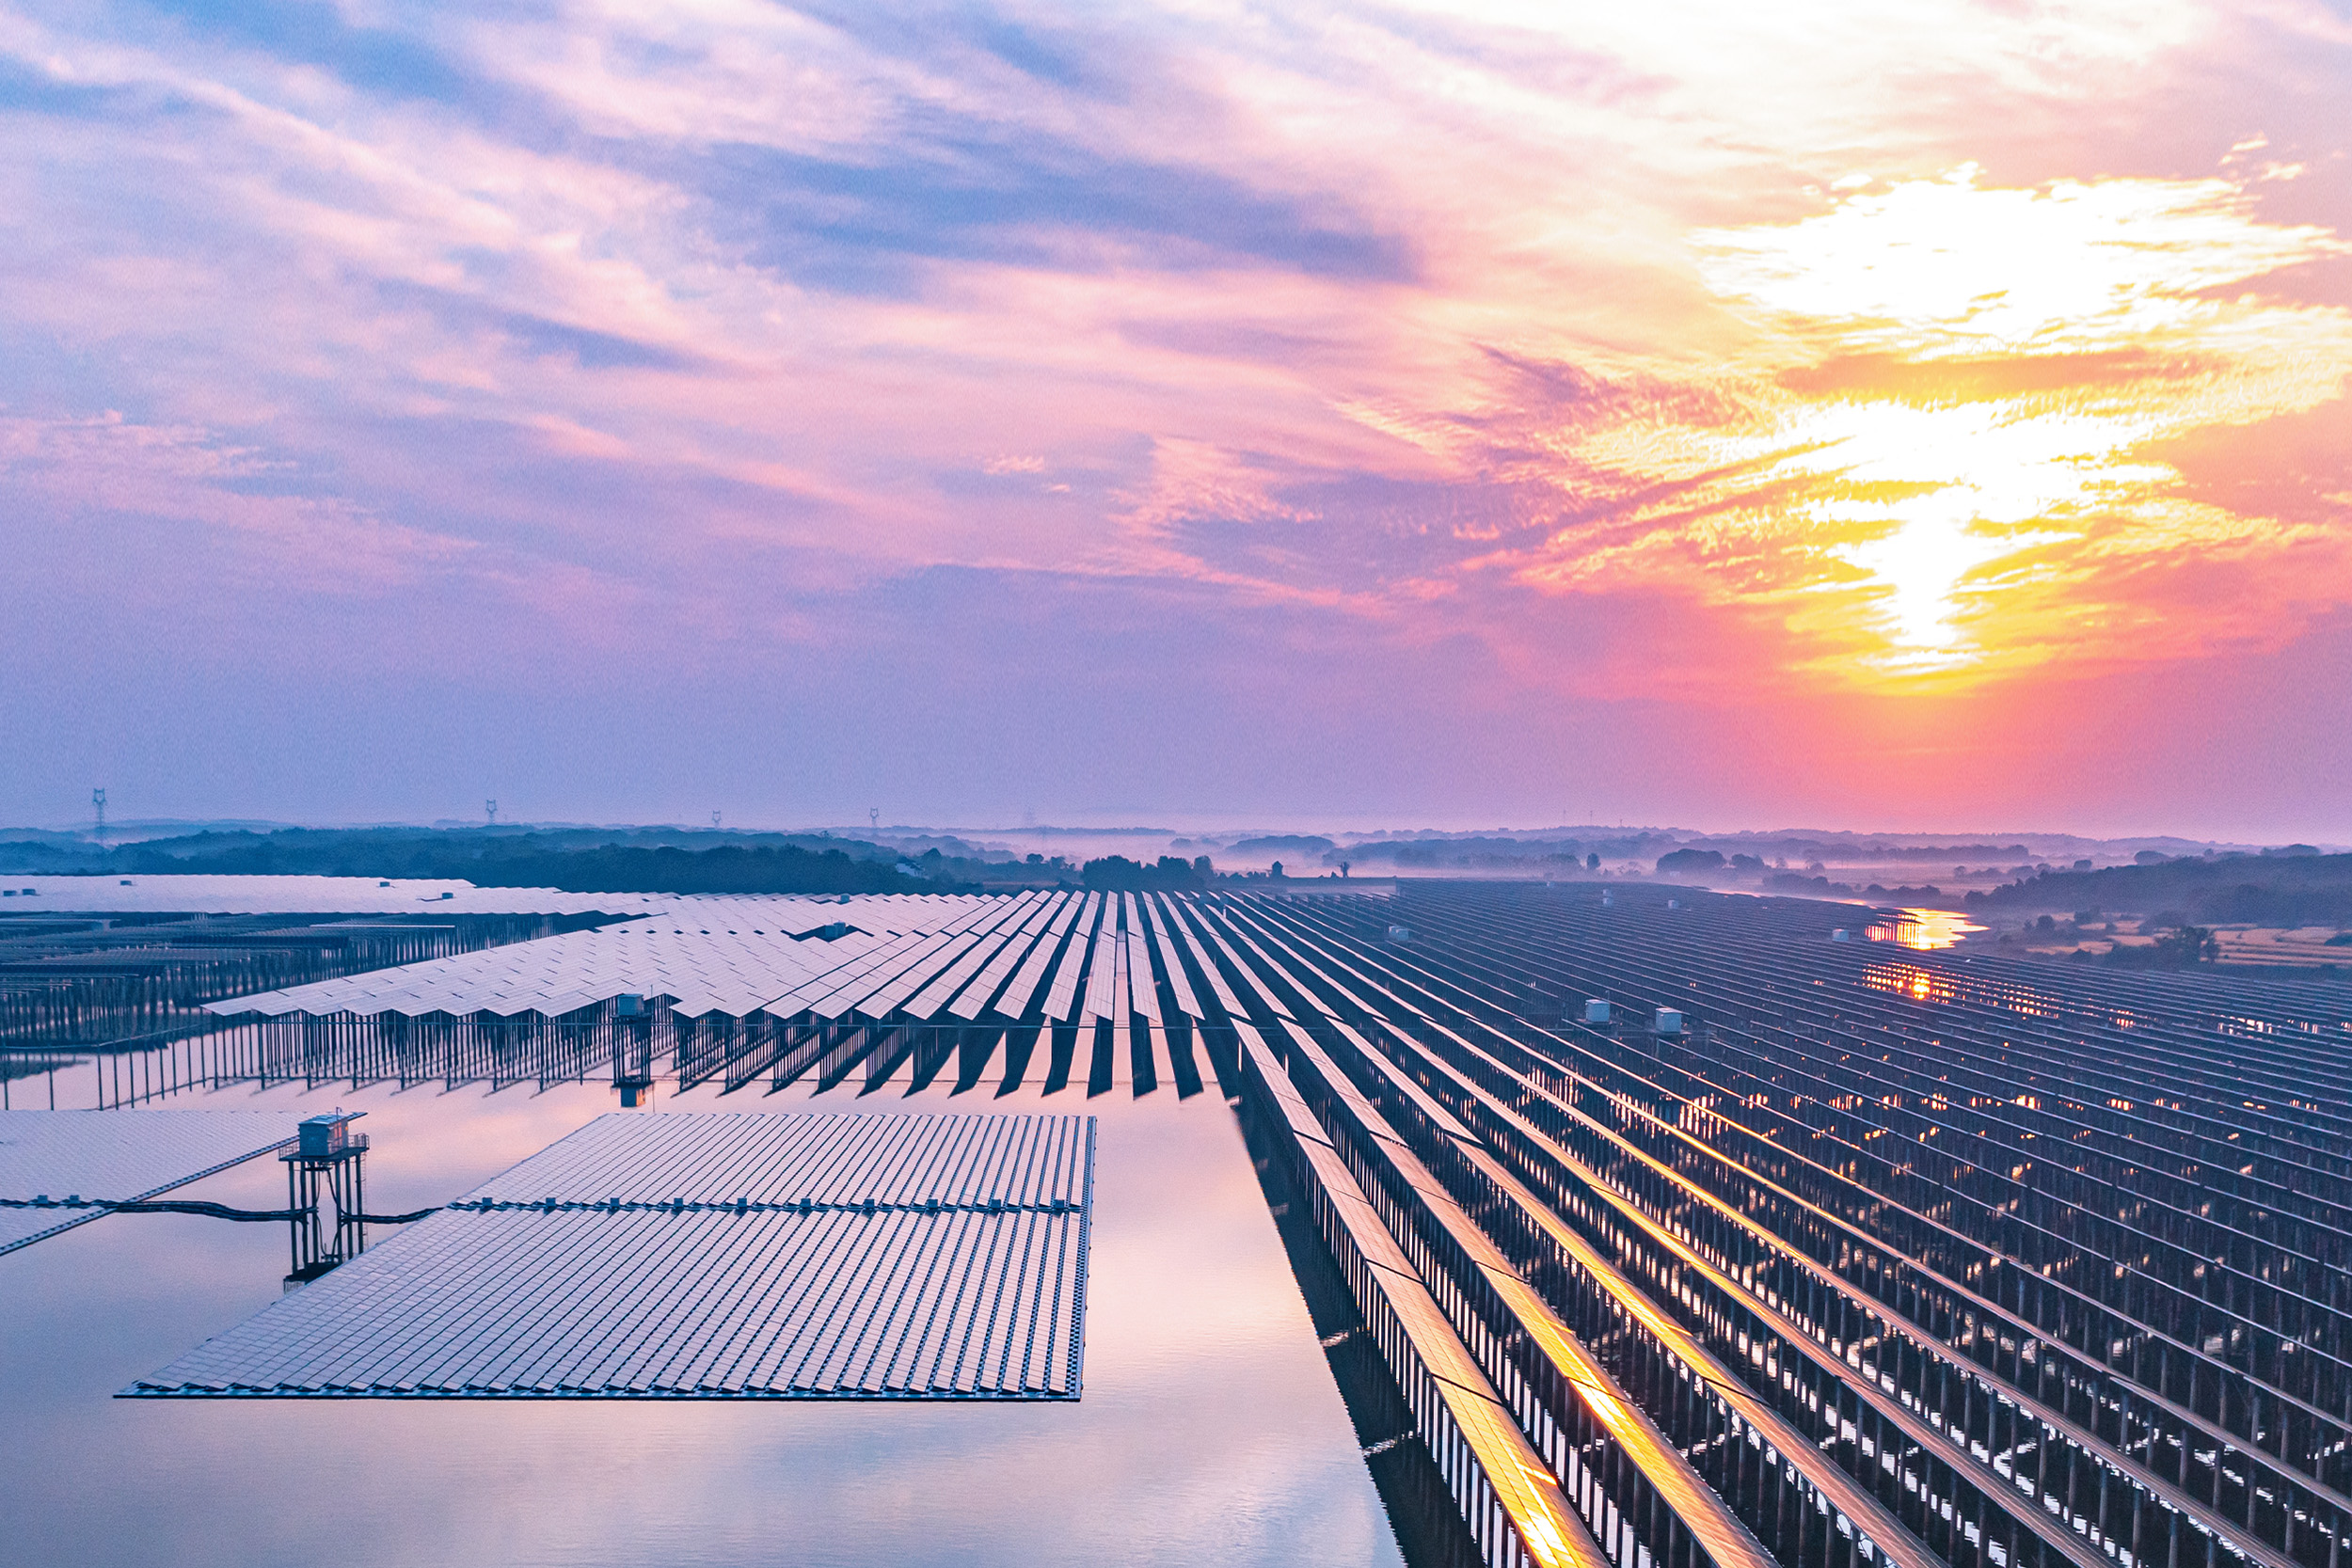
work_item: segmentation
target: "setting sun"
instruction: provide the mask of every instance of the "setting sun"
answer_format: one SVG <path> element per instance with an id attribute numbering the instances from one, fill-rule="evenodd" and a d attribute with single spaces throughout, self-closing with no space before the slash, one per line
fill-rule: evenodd
<path id="1" fill-rule="evenodd" d="M 2113 623 L 2083 612 L 2098 579 L 2133 562 L 2225 544 L 2243 560 L 2279 559 L 2305 535 L 2277 518 L 2198 500 L 2161 449 L 2169 441 L 2309 410 L 2335 398 L 2352 353 L 2352 312 L 2256 291 L 2290 269 L 2348 254 L 2331 230 L 2260 223 L 2247 191 L 2226 181 L 2061 182 L 2038 190 L 1995 189 L 1966 166 L 1947 177 L 1824 197 L 1822 212 L 1795 223 L 1698 230 L 1690 239 L 1709 289 L 1751 329 L 1742 353 L 1706 382 L 1720 392 L 1712 424 L 1597 434 L 1569 449 L 1633 481 L 1645 471 L 1671 487 L 1638 543 L 1597 559 L 1573 535 L 1529 570 L 1531 580 L 1568 587 L 1663 569 L 1695 543 L 1721 561 L 1726 540 L 1745 560 L 1712 581 L 1716 596 L 1779 601 L 1792 623 L 1835 630 L 1808 663 L 1825 677 L 1983 673 L 2070 656 Z"/>

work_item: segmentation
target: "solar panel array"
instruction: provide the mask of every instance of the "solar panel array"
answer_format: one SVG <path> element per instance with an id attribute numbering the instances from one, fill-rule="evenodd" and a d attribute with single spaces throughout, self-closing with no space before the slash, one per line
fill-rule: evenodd
<path id="1" fill-rule="evenodd" d="M 1080 1394 L 1093 1147 L 1090 1117 L 860 1117 L 620 1113 L 601 1118 L 123 1392 L 147 1397 L 1074 1399 Z"/>
<path id="2" fill-rule="evenodd" d="M 299 1113 L 270 1111 L 148 1111 L 119 1112 L 0 1110 L 0 1253 L 12 1251 L 103 1215 L 104 1209 L 57 1206 L 71 1200 L 135 1201 L 148 1199 L 280 1147 L 294 1137 Z"/>
<path id="3" fill-rule="evenodd" d="M 0 1050 L 119 1049 L 163 1035 L 202 1032 L 218 1026 L 201 1004 L 214 1000 L 467 953 L 505 942 L 526 941 L 611 918 L 600 914 L 302 915 L 173 912 L 29 915 L 0 910 Z"/>
<path id="4" fill-rule="evenodd" d="M 667 908 L 679 901 L 675 895 L 586 894 L 539 888 L 482 888 L 463 880 L 309 876 L 183 874 L 117 876 L 14 876 L 9 880 L 17 892 L 4 912 L 20 915 L 52 912 L 135 913 L 138 912 L 460 914 L 571 914 L 602 911 L 623 913 Z"/>
<path id="5" fill-rule="evenodd" d="M 1461 1348 L 1610 1560 L 1750 1564 L 2341 1568 L 2352 1514 L 2352 988 L 2163 974 L 1831 941 L 1851 907 L 1588 885 L 1417 888 L 1391 907 L 1248 896 L 1211 899 L 1200 925 L 1241 1006 L 1239 1075 L 1336 1259 L 1401 1255 L 1443 1315 L 1443 1328 L 1399 1313 L 1376 1266 L 1350 1274 L 1368 1326 L 1388 1346 L 1418 1334 L 1439 1344 L 1389 1353 L 1401 1370 Z M 1489 1560 L 1541 1559 L 1559 1524 L 1540 1496 L 1502 1509 Z M 1480 1453 L 1486 1475 L 1525 1463 L 1506 1435 Z M 1434 1453 L 1470 1428 L 1428 1416 L 1422 1430 Z M 1455 1494 L 1475 1528 L 1486 1496 L 1465 1484 Z"/>
<path id="6" fill-rule="evenodd" d="M 657 1117 L 604 1116 L 469 1194 L 465 1201 L 495 1204 L 601 1203 L 620 1194 L 660 1193 L 663 1201 L 710 1205 L 789 1206 L 805 1199 L 818 1207 L 1018 1207 L 1057 1212 L 1084 1204 L 1087 1172 L 1075 1117 L 1030 1116 L 793 1116 L 692 1114 Z"/>
<path id="7" fill-rule="evenodd" d="M 1160 1047 L 1181 1077 L 1197 1053 L 1243 1107 L 1276 1202 L 1310 1217 L 1481 1555 L 1584 1568 L 2345 1568 L 2352 1531 L 2352 990 L 2338 982 L 2172 975 L 1831 940 L 1852 907 L 1621 884 L 1408 886 L 1393 902 L 1361 895 L 1031 894 L 1013 898 L 867 899 L 833 938 L 675 917 L 571 947 L 524 943 L 488 958 L 294 989 L 278 1027 L 322 1043 L 449 1037 L 452 1050 L 530 1029 L 448 1022 L 639 991 L 660 1018 L 629 1037 L 685 1083 L 1109 1085 L 1131 1047 L 1140 1093 Z M 586 1213 L 599 1158 L 584 1144 L 575 1199 L 508 1183 L 487 1216 L 516 1224 Z M 809 1179 L 771 1180 L 714 1144 L 695 1158 L 725 1170 L 745 1222 Z M 845 1174 L 827 1224 L 908 1214 Z M 536 947 L 566 957 L 542 977 L 501 981 Z"/>
<path id="8" fill-rule="evenodd" d="M 679 1016 L 819 1020 L 904 1018 L 952 1022 L 983 1018 L 1164 1022 L 1165 1009 L 1201 1016 L 1177 952 L 1188 939 L 1172 902 L 1163 895 L 1033 892 L 1009 895 L 928 895 L 864 898 L 723 897 L 678 899 L 666 912 L 608 927 L 210 1004 L 221 1015 L 566 1017 L 628 995 L 660 999 Z"/>

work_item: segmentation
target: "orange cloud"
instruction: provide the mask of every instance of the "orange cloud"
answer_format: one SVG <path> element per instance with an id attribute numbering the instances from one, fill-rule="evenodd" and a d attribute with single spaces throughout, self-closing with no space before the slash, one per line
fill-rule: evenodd
<path id="1" fill-rule="evenodd" d="M 1947 177 L 1829 198 L 1820 213 L 1794 223 L 1695 231 L 1690 240 L 1715 294 L 1755 328 L 1747 356 L 1711 377 L 1741 412 L 1732 420 L 1635 420 L 1572 434 L 1564 445 L 1578 478 L 1603 473 L 1630 504 L 1600 530 L 1565 529 L 1521 567 L 1522 579 L 1558 592 L 1690 578 L 1699 563 L 1705 598 L 1780 603 L 1816 667 L 1865 676 L 1986 673 L 2052 660 L 2125 657 L 2152 618 L 2134 606 L 2149 574 L 2228 564 L 2232 577 L 2266 579 L 2265 592 L 2208 595 L 2185 626 L 2168 603 L 2169 654 L 2265 629 L 2275 634 L 2352 594 L 2352 564 L 2338 529 L 2234 509 L 2190 494 L 2159 446 L 2198 433 L 2302 414 L 2340 397 L 2352 356 L 2352 312 L 2254 291 L 2287 269 L 2352 253 L 2329 230 L 2262 223 L 2243 189 L 2223 180 L 2065 182 L 2031 191 L 1992 188 L 1968 167 Z"/>

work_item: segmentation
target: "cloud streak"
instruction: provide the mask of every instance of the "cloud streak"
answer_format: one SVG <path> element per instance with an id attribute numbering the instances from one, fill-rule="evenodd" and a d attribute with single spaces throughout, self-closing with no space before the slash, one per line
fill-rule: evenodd
<path id="1" fill-rule="evenodd" d="M 853 601 L 926 574 L 1144 597 L 1201 637 L 1258 638 L 1266 615 L 1328 617 L 1326 635 L 1429 668 L 1418 702 L 1502 708 L 1568 700 L 1865 709 L 1864 696 L 2002 691 L 2064 705 L 2097 673 L 2229 666 L 2292 648 L 2352 602 L 2344 498 L 2352 493 L 2352 164 L 2332 105 L 2352 84 L 2352 30 L 2311 6 L 1856 4 L 1798 8 L 1299 7 L 371 6 L 280 1 L 243 8 L 19 4 L 0 11 L 0 125 L 22 154 L 0 167 L 0 378 L 19 530 L 102 513 L 189 524 L 188 589 L 240 595 L 267 575 L 282 615 L 327 626 L 338 599 L 489 595 L 554 665 L 612 651 L 858 649 Z M 388 666 L 388 714 L 414 709 Z"/>

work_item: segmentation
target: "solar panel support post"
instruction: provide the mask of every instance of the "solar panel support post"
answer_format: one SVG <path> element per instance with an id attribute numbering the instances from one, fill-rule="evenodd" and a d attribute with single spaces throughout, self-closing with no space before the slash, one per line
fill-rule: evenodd
<path id="1" fill-rule="evenodd" d="M 290 1285 L 310 1283 L 365 1250 L 363 1163 L 369 1141 L 365 1134 L 347 1134 L 331 1152 L 305 1153 L 299 1147 L 278 1156 L 289 1172 L 289 1208 L 296 1216 L 289 1221 L 291 1270 L 284 1281 Z M 330 1231 L 325 1217 L 326 1205 L 332 1205 L 336 1215 Z"/>
<path id="2" fill-rule="evenodd" d="M 617 998 L 612 1024 L 612 1081 L 625 1108 L 636 1108 L 655 1083 L 654 1014 L 641 995 L 628 995 Z"/>

